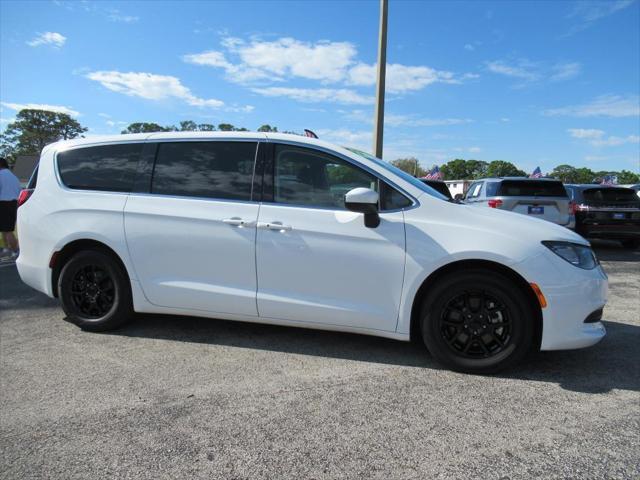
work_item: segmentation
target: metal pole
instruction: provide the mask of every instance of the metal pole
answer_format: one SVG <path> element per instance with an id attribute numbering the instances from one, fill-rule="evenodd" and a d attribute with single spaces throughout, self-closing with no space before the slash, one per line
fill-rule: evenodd
<path id="1" fill-rule="evenodd" d="M 379 37 L 378 51 L 377 72 L 377 80 L 376 103 L 374 121 L 373 150 L 375 157 L 382 158 L 383 148 L 384 110 L 386 63 L 387 29 L 388 0 L 380 0 L 380 14 Z"/>

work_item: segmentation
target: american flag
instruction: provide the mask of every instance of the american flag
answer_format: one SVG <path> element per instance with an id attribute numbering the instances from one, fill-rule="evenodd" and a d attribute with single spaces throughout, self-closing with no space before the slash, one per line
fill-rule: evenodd
<path id="1" fill-rule="evenodd" d="M 313 131 L 306 129 L 304 129 L 304 136 L 312 138 L 318 139 L 318 137 Z"/>
<path id="2" fill-rule="evenodd" d="M 535 168 L 535 170 L 528 176 L 531 178 L 540 178 L 543 176 L 541 170 L 539 166 Z"/>
<path id="3" fill-rule="evenodd" d="M 441 180 L 445 179 L 443 174 L 440 170 L 438 166 L 435 166 L 432 170 L 423 177 L 424 179 L 433 180 Z"/>

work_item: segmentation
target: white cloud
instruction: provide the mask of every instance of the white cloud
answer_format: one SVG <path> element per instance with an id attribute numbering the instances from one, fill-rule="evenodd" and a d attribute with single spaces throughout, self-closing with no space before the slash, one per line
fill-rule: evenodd
<path id="1" fill-rule="evenodd" d="M 605 133 L 604 131 L 596 129 L 584 129 L 578 128 L 580 129 L 568 129 L 568 131 L 572 137 L 582 139 L 597 139 L 602 137 Z"/>
<path id="2" fill-rule="evenodd" d="M 189 63 L 223 68 L 230 80 L 239 83 L 246 83 L 261 79 L 280 81 L 290 76 L 326 82 L 336 82 L 344 79 L 348 65 L 352 64 L 357 53 L 355 48 L 350 42 L 331 42 L 323 41 L 315 43 L 303 42 L 290 38 L 283 38 L 273 41 L 261 41 L 255 40 L 248 43 L 241 39 L 226 37 L 222 43 L 230 53 L 239 57 L 240 62 L 235 64 L 228 61 L 224 53 L 212 50 L 196 54 L 185 55 L 183 59 Z"/>
<path id="3" fill-rule="evenodd" d="M 37 35 L 32 41 L 25 42 L 32 47 L 36 47 L 42 45 L 51 45 L 54 47 L 59 48 L 63 46 L 66 42 L 67 38 L 59 33 L 55 32 L 45 32 Z"/>
<path id="4" fill-rule="evenodd" d="M 574 77 L 578 75 L 581 71 L 581 64 L 576 62 L 567 63 L 554 65 L 550 79 L 552 81 L 560 81 L 569 79 Z"/>
<path id="5" fill-rule="evenodd" d="M 486 67 L 487 65 L 488 70 L 495 73 L 528 81 L 535 81 L 541 78 L 540 74 L 532 71 L 533 64 L 527 61 L 520 60 L 516 65 L 510 65 L 502 61 L 497 61 L 487 62 Z"/>
<path id="6" fill-rule="evenodd" d="M 113 22 L 128 23 L 128 24 L 135 23 L 139 21 L 139 17 L 137 16 L 123 14 L 118 10 L 112 10 L 111 13 L 108 13 L 107 16 L 108 19 Z"/>
<path id="7" fill-rule="evenodd" d="M 623 117 L 640 116 L 640 97 L 631 95 L 626 96 L 612 95 L 602 95 L 588 103 L 579 105 L 575 105 L 546 110 L 542 113 L 549 116 L 564 116 L 587 117 L 605 116 L 612 117 Z"/>
<path id="8" fill-rule="evenodd" d="M 319 129 L 315 131 L 321 139 L 334 143 L 350 146 L 356 146 L 370 148 L 372 140 L 372 133 L 370 130 L 362 131 L 353 131 L 346 129 Z"/>
<path id="9" fill-rule="evenodd" d="M 575 18 L 578 22 L 563 36 L 569 36 L 586 29 L 590 27 L 599 20 L 609 16 L 619 11 L 628 7 L 633 4 L 635 0 L 607 0 L 603 1 L 585 1 L 575 2 L 574 8 L 567 16 L 567 18 Z"/>
<path id="10" fill-rule="evenodd" d="M 392 127 L 421 127 L 446 126 L 473 123 L 471 119 L 453 118 L 426 118 L 415 115 L 406 115 L 387 113 L 385 116 L 385 125 Z M 373 124 L 373 112 L 358 109 L 351 111 L 338 111 L 348 119 L 369 124 Z"/>
<path id="11" fill-rule="evenodd" d="M 525 59 L 510 62 L 501 60 L 486 62 L 486 68 L 493 73 L 521 80 L 523 83 L 517 84 L 516 87 L 522 87 L 528 84 L 547 80 L 553 82 L 571 79 L 580 74 L 582 67 L 580 63 L 576 62 L 571 62 L 557 63 L 551 66 L 541 62 L 535 62 Z"/>
<path id="12" fill-rule="evenodd" d="M 465 44 L 464 47 L 465 50 L 470 51 L 474 51 L 475 49 L 474 45 L 470 44 Z"/>
<path id="13" fill-rule="evenodd" d="M 135 96 L 150 100 L 163 100 L 171 98 L 180 99 L 190 105 L 200 107 L 219 108 L 224 106 L 224 102 L 216 99 L 204 99 L 196 96 L 175 77 L 141 72 L 96 71 L 85 75 L 88 79 L 99 82 L 107 89 L 130 96 Z"/>
<path id="14" fill-rule="evenodd" d="M 450 118 L 437 119 L 431 118 L 423 118 L 410 115 L 398 115 L 390 114 L 385 116 L 385 124 L 392 126 L 421 127 L 444 126 L 467 124 L 472 122 L 472 119 Z"/>
<path id="15" fill-rule="evenodd" d="M 398 93 L 419 90 L 433 83 L 445 83 L 454 84 L 461 83 L 461 79 L 455 76 L 452 72 L 444 71 L 439 71 L 429 67 L 423 66 L 407 66 L 399 64 L 388 64 L 386 71 L 386 90 L 391 93 Z M 377 69 L 376 64 L 368 64 L 360 63 L 349 69 L 347 83 L 351 85 L 368 86 L 376 85 Z"/>
<path id="16" fill-rule="evenodd" d="M 611 136 L 605 138 L 593 140 L 590 143 L 594 146 L 598 147 L 609 146 L 618 146 L 629 143 L 630 144 L 635 144 L 640 143 L 640 136 L 634 135 L 630 135 L 625 137 Z"/>
<path id="17" fill-rule="evenodd" d="M 265 88 L 253 88 L 252 91 L 258 94 L 269 97 L 287 97 L 297 101 L 313 103 L 318 102 L 326 102 L 346 104 L 358 104 L 362 105 L 374 103 L 374 98 L 369 96 L 362 95 L 352 90 L 346 89 L 330 89 L 326 88 L 312 89 L 281 87 L 267 87 Z"/>
<path id="18" fill-rule="evenodd" d="M 477 153 L 481 152 L 482 149 L 479 147 L 475 146 L 473 147 L 469 147 L 468 150 L 469 153 Z"/>
<path id="19" fill-rule="evenodd" d="M 55 112 L 62 113 L 72 116 L 78 116 L 81 114 L 70 107 L 45 104 L 28 103 L 26 104 L 14 103 L 2 102 L 2 105 L 8 108 L 13 110 L 18 111 L 25 109 L 30 109 L 43 110 Z"/>
<path id="20" fill-rule="evenodd" d="M 222 50 L 211 50 L 184 55 L 183 59 L 186 63 L 223 69 L 227 79 L 232 82 L 251 85 L 255 87 L 284 82 L 294 79 L 302 79 L 316 81 L 324 85 L 338 83 L 351 86 L 373 86 L 376 81 L 376 65 L 358 62 L 356 46 L 348 42 L 332 42 L 328 41 L 304 42 L 289 37 L 271 41 L 252 40 L 248 41 L 233 37 L 224 37 L 221 42 Z M 443 83 L 456 84 L 468 79 L 477 78 L 476 74 L 457 75 L 451 72 L 435 69 L 425 66 L 410 66 L 399 64 L 387 64 L 386 87 L 389 93 L 399 93 L 420 90 L 433 83 Z"/>
<path id="21" fill-rule="evenodd" d="M 238 45 L 235 50 L 246 65 L 271 72 L 281 76 L 292 75 L 303 78 L 333 82 L 341 80 L 344 76 L 346 67 L 351 64 L 357 52 L 354 46 L 347 42 L 321 42 L 314 44 L 304 43 L 291 38 L 285 38 L 272 42 L 253 42 L 247 45 Z"/>
<path id="22" fill-rule="evenodd" d="M 624 137 L 616 136 L 611 136 L 605 137 L 605 131 L 596 129 L 568 129 L 568 131 L 572 137 L 580 139 L 588 140 L 591 145 L 596 147 L 615 146 L 623 145 L 628 143 L 633 144 L 640 143 L 640 136 L 636 135 L 629 135 Z"/>

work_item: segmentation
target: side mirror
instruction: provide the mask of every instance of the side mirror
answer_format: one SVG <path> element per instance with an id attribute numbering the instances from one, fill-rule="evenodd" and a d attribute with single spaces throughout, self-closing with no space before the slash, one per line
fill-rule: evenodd
<path id="1" fill-rule="evenodd" d="M 360 188 L 355 188 L 346 193 L 345 198 L 345 205 L 348 210 L 364 214 L 364 223 L 367 228 L 376 228 L 380 223 L 380 219 L 378 213 L 378 203 L 379 197 L 378 193 L 371 189 L 359 187 Z"/>

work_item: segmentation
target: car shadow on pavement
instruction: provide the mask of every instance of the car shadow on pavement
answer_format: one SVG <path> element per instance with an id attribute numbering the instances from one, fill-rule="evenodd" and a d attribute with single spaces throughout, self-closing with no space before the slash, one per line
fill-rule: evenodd
<path id="1" fill-rule="evenodd" d="M 189 317 L 174 317 L 158 315 L 142 315 L 134 322 L 110 334 L 236 347 L 393 365 L 441 370 L 446 369 L 435 361 L 421 344 L 408 343 L 370 336 L 240 322 Z M 615 389 L 640 391 L 640 349 L 636 348 L 640 341 L 640 327 L 616 322 L 605 322 L 609 334 L 600 344 L 590 348 L 570 351 L 542 352 L 532 355 L 519 365 L 495 376 L 499 378 L 556 383 L 566 390 L 588 393 L 605 393 Z"/>

